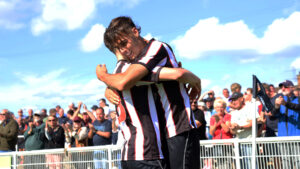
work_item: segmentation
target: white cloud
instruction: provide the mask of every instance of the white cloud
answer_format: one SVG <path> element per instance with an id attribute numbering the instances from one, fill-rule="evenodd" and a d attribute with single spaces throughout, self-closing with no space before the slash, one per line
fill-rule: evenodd
<path id="1" fill-rule="evenodd" d="M 105 27 L 103 25 L 97 24 L 93 26 L 92 26 L 91 30 L 88 33 L 81 41 L 80 43 L 81 47 L 82 50 L 86 52 L 90 52 L 95 51 L 100 48 L 103 43 L 103 35 L 105 31 Z"/>
<path id="2" fill-rule="evenodd" d="M 17 5 L 21 5 L 21 1 L 20 3 L 19 0 L 14 0 L 8 1 L 4 0 L 0 0 L 0 27 L 7 29 L 9 29 L 13 30 L 23 28 L 25 25 L 16 21 L 13 19 L 12 18 L 17 7 Z"/>
<path id="3" fill-rule="evenodd" d="M 97 4 L 104 5 L 106 4 L 115 6 L 119 5 L 126 8 L 130 8 L 135 6 L 143 0 L 41 0 L 42 7 L 42 11 L 41 15 L 33 19 L 32 18 L 31 27 L 32 33 L 35 35 L 39 35 L 46 32 L 54 29 L 73 30 L 82 27 L 85 22 L 86 21 L 93 16 L 97 9 Z"/>
<path id="4" fill-rule="evenodd" d="M 51 30 L 55 28 L 71 30 L 81 27 L 86 20 L 95 12 L 96 8 L 96 4 L 95 0 L 42 0 L 43 12 L 40 16 L 32 20 L 32 31 L 34 35 L 38 35 L 44 32 Z"/>
<path id="5" fill-rule="evenodd" d="M 40 108 L 46 107 L 47 108 L 52 108 L 57 104 L 64 105 L 68 105 L 69 102 L 75 102 L 82 101 L 90 105 L 95 104 L 97 99 L 103 97 L 105 88 L 106 88 L 105 84 L 96 79 L 88 79 L 84 82 L 77 82 L 73 79 L 77 78 L 63 78 L 62 75 L 66 70 L 62 69 L 60 70 L 53 71 L 43 75 L 37 75 L 16 73 L 16 76 L 23 82 L 18 84 L 14 84 L 8 87 L 0 87 L 0 103 L 4 105 L 9 107 L 10 103 L 13 106 L 19 106 L 15 108 L 20 108 L 28 106 L 34 106 Z"/>
<path id="6" fill-rule="evenodd" d="M 290 66 L 294 69 L 299 70 L 300 68 L 300 57 L 299 57 L 293 61 Z"/>
<path id="7" fill-rule="evenodd" d="M 261 53 L 266 54 L 270 54 L 278 52 L 283 50 L 289 47 L 296 46 L 300 45 L 300 12 L 295 12 L 288 17 L 289 18 L 283 19 L 285 18 L 276 19 L 268 28 L 265 32 L 263 37 L 260 42 L 259 48 L 258 49 Z"/>
<path id="8" fill-rule="evenodd" d="M 193 59 L 205 56 L 205 54 L 209 52 L 236 51 L 255 51 L 259 54 L 271 54 L 279 52 L 291 47 L 300 45 L 300 12 L 295 12 L 287 18 L 276 19 L 271 25 L 269 25 L 262 38 L 258 38 L 248 26 L 243 21 L 239 21 L 221 24 L 218 19 L 214 17 L 202 20 L 199 21 L 196 25 L 191 28 L 182 36 L 180 36 L 175 39 L 171 43 L 175 45 L 175 48 L 179 55 L 179 56 Z M 250 59 L 243 61 L 245 62 L 255 61 Z"/>

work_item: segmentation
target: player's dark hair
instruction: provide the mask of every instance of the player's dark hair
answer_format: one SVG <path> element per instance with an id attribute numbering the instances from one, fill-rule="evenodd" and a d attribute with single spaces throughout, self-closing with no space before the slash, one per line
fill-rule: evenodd
<path id="1" fill-rule="evenodd" d="M 124 16 L 119 16 L 121 17 L 114 18 L 110 23 L 104 34 L 104 41 L 105 45 L 111 52 L 115 53 L 115 51 L 117 47 L 117 42 L 120 41 L 122 36 L 127 36 L 131 34 L 132 30 L 132 28 L 136 28 L 139 32 L 140 34 L 141 28 L 134 23 L 130 17 Z"/>

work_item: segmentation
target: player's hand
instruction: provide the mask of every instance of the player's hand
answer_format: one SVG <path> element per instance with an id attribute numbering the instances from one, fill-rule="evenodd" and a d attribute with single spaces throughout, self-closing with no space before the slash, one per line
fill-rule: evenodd
<path id="1" fill-rule="evenodd" d="M 107 69 L 105 64 L 99 64 L 98 66 L 97 64 L 96 70 L 96 74 L 98 79 L 102 81 L 103 81 L 103 77 L 104 77 L 106 73 L 107 75 Z"/>
<path id="2" fill-rule="evenodd" d="M 108 88 L 106 88 L 105 92 L 105 96 L 108 101 L 113 104 L 118 105 L 120 102 L 120 98 L 116 91 L 112 89 Z"/>
<path id="3" fill-rule="evenodd" d="M 191 100 L 198 100 L 201 94 L 201 80 L 199 78 L 195 79 L 197 78 L 193 79 L 193 81 L 188 84 L 187 88 L 189 96 Z"/>

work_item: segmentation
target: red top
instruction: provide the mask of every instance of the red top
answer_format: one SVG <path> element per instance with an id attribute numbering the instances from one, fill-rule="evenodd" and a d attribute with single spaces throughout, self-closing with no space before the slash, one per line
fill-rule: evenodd
<path id="1" fill-rule="evenodd" d="M 224 129 L 220 126 L 222 125 L 218 125 L 213 135 L 213 138 L 211 139 L 228 139 L 233 138 L 233 135 L 229 132 L 231 131 L 225 132 Z M 226 125 L 226 122 L 230 122 L 231 120 L 231 115 L 229 114 L 225 114 L 223 117 L 223 121 Z M 212 118 L 210 120 L 210 126 L 213 126 L 215 123 L 215 119 L 213 115 Z"/>

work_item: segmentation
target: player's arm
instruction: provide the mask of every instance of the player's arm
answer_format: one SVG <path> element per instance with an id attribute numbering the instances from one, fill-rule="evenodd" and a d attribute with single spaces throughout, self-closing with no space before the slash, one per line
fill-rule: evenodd
<path id="1" fill-rule="evenodd" d="M 113 74 L 108 74 L 107 71 L 105 64 L 101 65 L 98 65 L 96 69 L 96 74 L 98 79 L 102 81 L 109 87 L 111 87 L 121 91 L 124 90 L 129 89 L 133 86 L 140 80 L 145 76 L 148 74 L 148 69 L 142 65 L 140 64 L 134 64 L 130 65 L 128 69 L 123 73 Z"/>
<path id="2" fill-rule="evenodd" d="M 181 68 L 173 68 L 163 67 L 160 71 L 159 76 L 159 80 L 163 81 L 164 80 L 174 80 L 179 81 L 179 82 L 188 84 L 189 90 L 190 91 L 189 94 L 192 100 L 193 99 L 198 99 L 200 95 L 201 91 L 201 81 L 196 75 L 189 71 L 185 69 Z"/>

